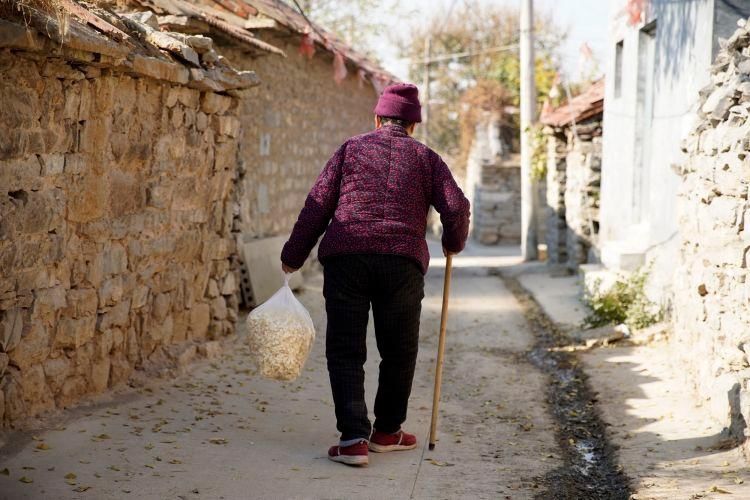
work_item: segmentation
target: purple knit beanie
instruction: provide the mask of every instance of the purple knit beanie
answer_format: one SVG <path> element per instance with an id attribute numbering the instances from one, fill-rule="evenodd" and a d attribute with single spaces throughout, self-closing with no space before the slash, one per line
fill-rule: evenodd
<path id="1" fill-rule="evenodd" d="M 417 123 L 421 122 L 421 107 L 418 96 L 418 89 L 414 84 L 398 83 L 385 88 L 379 99 L 374 111 L 377 116 L 394 118 L 413 123 Z"/>

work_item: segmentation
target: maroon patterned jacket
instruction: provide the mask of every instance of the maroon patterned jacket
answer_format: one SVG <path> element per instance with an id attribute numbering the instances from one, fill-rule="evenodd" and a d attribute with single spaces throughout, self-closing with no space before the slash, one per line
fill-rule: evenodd
<path id="1" fill-rule="evenodd" d="M 325 233 L 318 252 L 318 258 L 325 264 L 326 257 L 343 254 L 368 253 L 401 255 L 415 259 L 425 274 L 430 260 L 425 238 L 428 209 L 432 204 L 440 214 L 443 227 L 443 247 L 452 252 L 460 252 L 464 248 L 468 233 L 470 209 L 468 201 L 456 183 L 450 171 L 438 154 L 408 135 L 402 127 L 390 124 L 371 132 L 351 138 L 338 149 L 322 171 L 308 196 L 290 237 L 281 254 L 281 261 L 291 268 L 301 268 L 321 234 Z"/>

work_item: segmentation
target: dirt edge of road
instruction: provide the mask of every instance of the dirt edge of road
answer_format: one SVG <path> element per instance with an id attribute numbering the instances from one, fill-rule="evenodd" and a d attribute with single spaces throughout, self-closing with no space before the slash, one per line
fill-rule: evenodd
<path id="1" fill-rule="evenodd" d="M 630 481 L 619 464 L 615 448 L 608 440 L 604 422 L 596 406 L 597 398 L 590 386 L 582 364 L 575 352 L 553 351 L 549 348 L 567 345 L 571 342 L 550 319 L 533 297 L 523 288 L 515 277 L 500 272 L 496 273 L 520 304 L 530 329 L 535 337 L 535 345 L 527 355 L 532 363 L 548 376 L 549 383 L 546 397 L 550 412 L 556 423 L 556 435 L 564 462 L 563 466 L 552 471 L 545 479 L 550 490 L 536 497 L 547 499 L 628 499 L 630 495 Z"/>

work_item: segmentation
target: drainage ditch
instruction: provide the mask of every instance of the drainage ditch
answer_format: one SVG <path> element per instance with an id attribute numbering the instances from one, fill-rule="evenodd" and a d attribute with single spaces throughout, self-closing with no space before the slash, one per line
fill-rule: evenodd
<path id="1" fill-rule="evenodd" d="M 567 336 L 557 328 L 530 294 L 523 289 L 515 278 L 501 275 L 505 284 L 521 305 L 536 342 L 528 356 L 532 363 L 549 377 L 547 401 L 556 425 L 556 435 L 565 465 L 550 472 L 545 479 L 547 491 L 537 495 L 537 499 L 584 500 L 628 500 L 630 493 L 627 478 L 618 464 L 614 447 L 609 443 L 605 431 L 605 425 L 596 408 L 597 396 L 589 387 L 585 373 L 575 353 L 550 350 L 570 343 Z"/>

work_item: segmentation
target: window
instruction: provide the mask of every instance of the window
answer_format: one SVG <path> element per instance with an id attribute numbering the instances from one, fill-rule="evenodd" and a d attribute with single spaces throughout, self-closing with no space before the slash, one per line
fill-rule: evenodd
<path id="1" fill-rule="evenodd" d="M 654 80 L 657 63 L 656 50 L 656 23 L 655 20 L 640 30 L 638 41 L 638 63 L 636 97 L 635 166 L 633 181 L 633 203 L 635 222 L 641 222 L 648 211 L 649 191 L 649 178 L 651 166 L 651 144 L 653 120 L 654 96 Z"/>
<path id="2" fill-rule="evenodd" d="M 617 98 L 621 97 L 622 91 L 622 77 L 623 55 L 624 42 L 622 40 L 617 43 L 615 47 L 614 70 L 614 97 Z"/>

